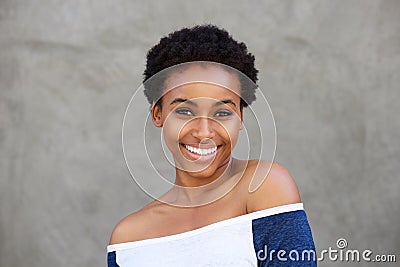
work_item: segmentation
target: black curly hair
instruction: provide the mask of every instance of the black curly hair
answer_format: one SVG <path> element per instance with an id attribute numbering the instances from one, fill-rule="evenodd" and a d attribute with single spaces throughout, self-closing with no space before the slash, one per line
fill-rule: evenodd
<path id="1" fill-rule="evenodd" d="M 147 54 L 147 62 L 143 81 L 145 86 L 144 93 L 150 104 L 154 103 L 159 104 L 162 93 L 162 85 L 156 85 L 154 84 L 146 86 L 146 82 L 154 75 L 163 70 L 178 64 L 196 61 L 208 61 L 220 63 L 231 67 L 246 75 L 250 81 L 246 81 L 240 76 L 241 88 L 241 107 L 246 107 L 255 100 L 255 93 L 258 71 L 255 67 L 254 63 L 255 59 L 253 55 L 247 51 L 246 45 L 242 42 L 238 42 L 231 37 L 227 31 L 214 25 L 206 24 L 208 25 L 198 25 L 191 28 L 185 28 L 171 33 L 167 36 L 160 39 L 160 42 L 149 50 Z M 167 77 L 161 79 L 163 83 Z"/>

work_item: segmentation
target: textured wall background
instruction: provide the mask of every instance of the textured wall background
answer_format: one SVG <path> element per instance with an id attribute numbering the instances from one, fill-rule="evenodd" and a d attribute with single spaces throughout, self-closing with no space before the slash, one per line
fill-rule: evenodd
<path id="1" fill-rule="evenodd" d="M 334 1 L 184 1 L 58 1 L 54 0 L 28 1 L 1 0 L 0 8 L 0 266 L 106 266 L 106 247 L 113 226 L 123 217 L 151 201 L 130 178 L 124 162 L 121 147 L 121 127 L 124 110 L 132 93 L 140 83 L 147 50 L 168 32 L 198 23 L 210 22 L 225 28 L 237 39 L 247 43 L 250 51 L 255 54 L 260 74 L 260 84 L 268 98 L 276 119 L 278 138 L 276 161 L 287 167 L 298 183 L 318 250 L 336 247 L 336 239 L 347 238 L 349 248 L 370 249 L 376 253 L 395 254 L 400 262 L 400 119 L 399 91 L 400 77 L 400 2 L 396 0 Z M 346 262 L 327 262 L 320 266 L 347 266 Z"/>

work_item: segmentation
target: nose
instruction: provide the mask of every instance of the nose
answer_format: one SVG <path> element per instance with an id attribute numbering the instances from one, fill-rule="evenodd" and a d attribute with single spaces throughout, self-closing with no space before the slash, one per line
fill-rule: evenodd
<path id="1" fill-rule="evenodd" d="M 213 127 L 214 122 L 210 119 L 207 117 L 200 117 L 193 121 L 194 125 L 194 128 L 192 132 L 192 135 L 200 140 L 214 138 L 215 134 Z"/>

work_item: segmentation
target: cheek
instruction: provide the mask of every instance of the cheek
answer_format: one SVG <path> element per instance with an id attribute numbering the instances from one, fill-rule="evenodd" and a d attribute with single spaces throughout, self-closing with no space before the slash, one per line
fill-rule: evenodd
<path id="1" fill-rule="evenodd" d="M 181 121 L 175 119 L 171 116 L 170 116 L 164 121 L 163 128 L 163 136 L 166 144 L 168 148 L 172 151 L 176 151 L 180 148 L 178 148 L 178 144 L 179 136 L 181 135 L 183 124 Z"/>
<path id="2" fill-rule="evenodd" d="M 236 144 L 238 140 L 241 124 L 241 120 L 239 119 L 232 119 L 234 120 L 224 121 L 226 122 L 221 122 L 221 126 L 218 128 L 220 129 L 218 134 L 228 143 L 229 142 L 233 148 Z"/>

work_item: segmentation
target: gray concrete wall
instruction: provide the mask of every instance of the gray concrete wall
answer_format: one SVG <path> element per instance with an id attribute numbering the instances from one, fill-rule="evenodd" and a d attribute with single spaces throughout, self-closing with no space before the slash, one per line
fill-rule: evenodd
<path id="1" fill-rule="evenodd" d="M 400 2 L 396 0 L 334 1 L 174 1 L 23 1 L 1 0 L 0 6 L 0 266 L 106 266 L 106 247 L 112 229 L 116 222 L 151 200 L 131 179 L 125 165 L 121 147 L 121 124 L 126 105 L 134 90 L 140 83 L 147 50 L 168 32 L 198 23 L 210 22 L 225 28 L 237 39 L 244 41 L 255 55 L 260 74 L 260 84 L 268 98 L 276 119 L 278 138 L 276 161 L 286 166 L 298 183 L 318 250 L 336 248 L 337 238 L 346 238 L 350 248 L 363 250 L 367 248 L 382 254 L 395 253 L 400 262 L 400 119 L 399 91 L 400 77 Z M 348 266 L 347 263 L 325 261 L 320 266 Z"/>

